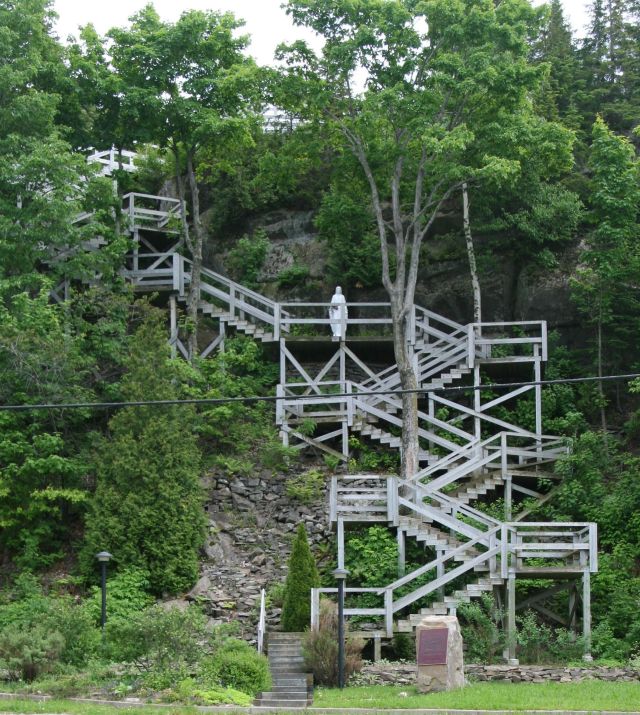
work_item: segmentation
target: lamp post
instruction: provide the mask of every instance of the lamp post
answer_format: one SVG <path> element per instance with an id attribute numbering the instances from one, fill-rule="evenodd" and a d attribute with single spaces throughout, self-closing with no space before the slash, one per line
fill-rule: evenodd
<path id="1" fill-rule="evenodd" d="M 113 556 L 108 551 L 103 551 L 95 555 L 101 567 L 101 625 L 102 637 L 103 643 L 105 638 L 106 610 L 106 576 L 107 564 Z"/>
<path id="2" fill-rule="evenodd" d="M 345 583 L 346 579 L 350 572 L 343 568 L 337 568 L 332 573 L 338 584 L 338 686 L 340 689 L 344 688 L 345 680 L 345 644 L 344 621 Z"/>

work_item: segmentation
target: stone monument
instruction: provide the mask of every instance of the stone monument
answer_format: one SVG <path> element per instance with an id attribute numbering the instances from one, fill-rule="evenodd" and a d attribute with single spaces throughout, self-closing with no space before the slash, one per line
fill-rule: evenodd
<path id="1" fill-rule="evenodd" d="M 456 616 L 426 616 L 416 628 L 417 689 L 424 693 L 456 689 L 464 686 L 463 651 L 462 637 L 459 623 Z"/>

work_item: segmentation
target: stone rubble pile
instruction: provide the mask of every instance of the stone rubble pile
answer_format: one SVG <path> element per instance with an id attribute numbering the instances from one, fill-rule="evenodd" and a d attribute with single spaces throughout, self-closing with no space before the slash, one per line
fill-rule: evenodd
<path id="1" fill-rule="evenodd" d="M 200 579 L 187 596 L 187 601 L 199 601 L 214 624 L 235 620 L 239 621 L 247 637 L 253 637 L 259 613 L 260 591 L 285 581 L 287 564 L 295 531 L 301 522 L 305 525 L 311 547 L 327 543 L 331 536 L 328 520 L 328 502 L 329 476 L 323 497 L 306 506 L 286 494 L 286 485 L 289 475 L 265 470 L 257 475 L 246 477 L 211 473 L 206 477 L 205 488 L 208 496 L 205 508 L 209 518 L 209 524 Z M 269 607 L 267 613 L 267 623 L 270 629 L 279 624 L 281 608 Z"/>

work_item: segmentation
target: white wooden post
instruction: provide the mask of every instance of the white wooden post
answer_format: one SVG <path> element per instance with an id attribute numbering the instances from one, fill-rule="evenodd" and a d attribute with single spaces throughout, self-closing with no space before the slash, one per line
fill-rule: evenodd
<path id="1" fill-rule="evenodd" d="M 177 358 L 177 340 L 178 336 L 177 325 L 177 312 L 176 297 L 172 295 L 169 300 L 170 314 L 170 346 L 172 359 Z"/>
<path id="2" fill-rule="evenodd" d="M 319 626 L 319 588 L 311 588 L 311 630 L 317 630 Z"/>
<path id="3" fill-rule="evenodd" d="M 384 597 L 385 599 L 385 628 L 387 637 L 393 637 L 393 591 L 390 589 L 386 589 Z"/>
<path id="4" fill-rule="evenodd" d="M 398 562 L 397 567 L 398 576 L 399 578 L 405 575 L 406 569 L 406 550 L 405 533 L 402 529 L 398 528 L 397 533 Z"/>
<path id="5" fill-rule="evenodd" d="M 535 423 L 536 435 L 542 435 L 542 413 L 541 396 L 542 386 L 539 384 L 541 379 L 541 368 L 540 345 L 534 345 L 534 378 L 535 384 L 534 388 L 535 400 Z M 538 451 L 541 449 L 541 442 L 539 438 L 536 440 Z"/>
<path id="6" fill-rule="evenodd" d="M 472 323 L 467 326 L 467 342 L 468 348 L 467 361 L 467 365 L 469 369 L 473 369 L 475 364 L 475 336 L 474 327 Z"/>
<path id="7" fill-rule="evenodd" d="M 280 339 L 281 331 L 281 307 L 279 303 L 276 303 L 274 307 L 274 323 L 273 332 L 274 340 L 277 341 Z"/>
<path id="8" fill-rule="evenodd" d="M 445 574 L 445 567 L 443 562 L 439 562 L 436 567 L 436 578 L 439 580 L 443 578 Z M 438 588 L 438 598 L 441 602 L 444 600 L 445 592 L 444 584 Z M 443 549 L 436 549 L 436 555 L 438 560 L 442 559 L 446 553 Z"/>
<path id="9" fill-rule="evenodd" d="M 338 558 L 338 569 L 344 569 L 345 567 L 344 530 L 344 519 L 338 515 L 337 522 L 337 536 Z"/>

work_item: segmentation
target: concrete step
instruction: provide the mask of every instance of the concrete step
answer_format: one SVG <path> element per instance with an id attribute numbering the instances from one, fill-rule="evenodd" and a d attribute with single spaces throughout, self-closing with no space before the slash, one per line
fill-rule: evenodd
<path id="1" fill-rule="evenodd" d="M 301 699 L 293 700 L 277 700 L 255 700 L 255 707 L 282 708 L 290 709 L 295 708 L 299 708 L 303 709 L 312 703 L 309 699 L 299 700 Z"/>
<path id="2" fill-rule="evenodd" d="M 291 655 L 293 654 L 274 655 L 270 653 L 268 658 L 270 666 L 273 668 L 283 667 L 289 665 L 294 666 L 303 665 L 305 661 L 303 656 L 299 654 Z"/>
<path id="3" fill-rule="evenodd" d="M 287 677 L 279 677 L 276 675 L 272 675 L 272 686 L 274 689 L 279 688 L 286 688 L 303 689 L 307 687 L 308 681 L 306 674 L 289 673 Z"/>
<path id="4" fill-rule="evenodd" d="M 258 696 L 262 701 L 285 700 L 289 701 L 292 700 L 306 700 L 308 697 L 308 693 L 306 689 L 302 690 L 286 692 L 277 691 L 277 692 L 271 691 L 262 693 Z"/>
<path id="5" fill-rule="evenodd" d="M 285 656 L 292 655 L 300 655 L 302 652 L 302 646 L 298 643 L 289 645 L 288 643 L 270 643 L 268 651 L 269 655 Z"/>

